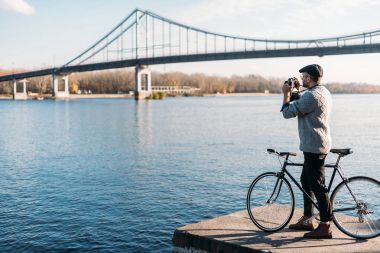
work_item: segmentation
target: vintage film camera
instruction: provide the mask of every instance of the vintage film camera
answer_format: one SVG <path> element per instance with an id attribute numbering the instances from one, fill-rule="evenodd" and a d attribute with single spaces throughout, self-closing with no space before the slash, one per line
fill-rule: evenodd
<path id="1" fill-rule="evenodd" d="M 300 98 L 300 92 L 298 91 L 298 87 L 300 87 L 300 84 L 297 78 L 295 77 L 293 77 L 289 78 L 283 83 L 289 85 L 291 89 L 291 94 L 290 101 L 292 101 L 296 100 Z"/>

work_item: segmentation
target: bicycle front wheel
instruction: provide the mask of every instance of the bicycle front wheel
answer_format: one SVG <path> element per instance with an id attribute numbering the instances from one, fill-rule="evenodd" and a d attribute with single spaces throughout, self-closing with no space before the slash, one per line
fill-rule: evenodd
<path id="1" fill-rule="evenodd" d="M 350 178 L 346 181 L 341 182 L 334 190 L 331 196 L 331 201 L 333 209 L 333 220 L 336 226 L 344 233 L 349 236 L 360 239 L 367 239 L 377 237 L 380 233 L 380 202 L 379 198 L 380 194 L 380 182 L 374 179 L 367 177 L 359 176 Z"/>
<path id="2" fill-rule="evenodd" d="M 283 177 L 273 172 L 269 172 L 259 175 L 252 183 L 247 194 L 247 211 L 253 223 L 260 229 L 267 232 L 274 232 L 282 229 L 288 224 L 293 215 L 295 202 L 294 201 L 294 193 L 288 181 Z"/>

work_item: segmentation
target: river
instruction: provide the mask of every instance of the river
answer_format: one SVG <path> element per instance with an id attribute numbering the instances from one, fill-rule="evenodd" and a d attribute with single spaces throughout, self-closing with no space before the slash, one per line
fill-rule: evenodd
<path id="1" fill-rule="evenodd" d="M 282 100 L 278 95 L 247 97 L 202 97 L 170 98 L 160 101 L 141 101 L 137 103 L 131 99 L 86 99 L 66 101 L 18 101 L 0 100 L 0 250 L 6 252 L 171 252 L 171 238 L 175 228 L 194 222 L 245 209 L 245 195 L 251 181 L 258 173 L 279 168 L 277 158 L 265 153 L 266 148 L 298 152 L 299 156 L 293 161 L 302 161 L 302 156 L 298 149 L 297 120 L 285 120 L 279 112 Z M 352 147 L 355 153 L 342 159 L 342 165 L 348 175 L 369 175 L 380 179 L 380 95 L 333 95 L 334 104 L 331 123 L 334 148 Z M 297 206 L 302 205 L 301 195 L 297 193 Z M 299 169 L 294 168 L 294 174 L 299 177 Z M 328 159 L 333 160 L 334 156 L 329 154 Z"/>

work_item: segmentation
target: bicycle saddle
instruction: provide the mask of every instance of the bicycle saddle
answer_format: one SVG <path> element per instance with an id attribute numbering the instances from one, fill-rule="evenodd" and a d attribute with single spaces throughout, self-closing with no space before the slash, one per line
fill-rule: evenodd
<path id="1" fill-rule="evenodd" d="M 348 148 L 344 149 L 331 149 L 330 152 L 332 153 L 339 154 L 343 156 L 348 155 L 353 153 L 352 149 L 351 148 Z"/>

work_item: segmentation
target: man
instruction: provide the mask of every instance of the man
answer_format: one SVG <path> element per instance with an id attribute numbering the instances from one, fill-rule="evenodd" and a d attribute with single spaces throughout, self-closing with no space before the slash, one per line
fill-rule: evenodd
<path id="1" fill-rule="evenodd" d="M 298 117 L 298 129 L 300 141 L 300 149 L 304 154 L 304 164 L 301 176 L 301 180 L 302 188 L 311 196 L 315 195 L 320 212 L 320 221 L 319 226 L 315 229 L 313 222 L 313 205 L 304 195 L 304 214 L 298 222 L 289 226 L 289 229 L 311 231 L 303 235 L 306 238 L 320 239 L 324 238 L 328 239 L 333 237 L 330 227 L 330 222 L 332 219 L 332 211 L 328 193 L 325 184 L 325 170 L 324 166 L 325 158 L 331 148 L 331 140 L 329 126 L 329 118 L 332 104 L 331 95 L 327 89 L 319 84 L 323 75 L 323 68 L 317 64 L 313 64 L 304 67 L 299 70 L 302 80 L 302 85 L 307 89 L 299 99 L 291 103 L 291 88 L 288 83 L 285 83 L 282 88 L 284 95 L 282 111 L 284 118 L 289 119 L 287 118 Z"/>

